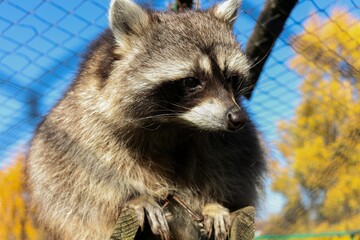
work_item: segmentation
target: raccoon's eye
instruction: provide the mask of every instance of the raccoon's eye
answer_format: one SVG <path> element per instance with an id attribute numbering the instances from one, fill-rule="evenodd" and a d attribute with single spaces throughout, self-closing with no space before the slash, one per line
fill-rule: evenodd
<path id="1" fill-rule="evenodd" d="M 201 85 L 201 83 L 197 78 L 191 77 L 186 78 L 182 79 L 182 82 L 185 87 L 189 89 L 193 89 Z"/>

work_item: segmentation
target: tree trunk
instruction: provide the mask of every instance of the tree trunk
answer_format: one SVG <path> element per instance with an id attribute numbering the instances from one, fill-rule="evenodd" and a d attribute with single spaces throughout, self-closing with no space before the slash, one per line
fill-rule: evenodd
<path id="1" fill-rule="evenodd" d="M 257 23 L 254 29 L 252 34 L 249 39 L 246 48 L 246 54 L 251 62 L 253 66 L 250 71 L 250 79 L 249 83 L 246 87 L 250 90 L 246 92 L 245 97 L 250 98 L 263 68 L 274 44 L 276 40 L 282 31 L 286 21 L 292 10 L 296 4 L 298 0 L 267 0 L 263 9 L 258 18 Z"/>

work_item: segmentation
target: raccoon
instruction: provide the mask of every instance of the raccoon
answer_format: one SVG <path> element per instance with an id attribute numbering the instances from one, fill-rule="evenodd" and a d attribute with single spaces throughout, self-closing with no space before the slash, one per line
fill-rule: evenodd
<path id="1" fill-rule="evenodd" d="M 171 220 L 160 204 L 170 195 L 174 193 L 196 212 L 204 216 L 204 227 L 207 233 L 213 232 L 216 239 L 225 239 L 231 224 L 229 213 L 245 206 L 257 204 L 265 170 L 264 154 L 257 131 L 241 103 L 241 95 L 249 73 L 250 65 L 232 33 L 232 28 L 240 2 L 239 0 L 227 0 L 205 11 L 161 12 L 147 10 L 129 0 L 112 0 L 109 9 L 109 28 L 91 45 L 72 86 L 39 126 L 31 144 L 27 166 L 28 183 L 31 201 L 37 221 L 48 234 L 49 239 L 109 239 L 120 213 L 127 208 L 134 209 L 141 223 L 148 221 L 150 235 L 164 239 L 199 239 L 199 227 L 182 207 L 172 203 L 168 210 L 172 215 Z"/>

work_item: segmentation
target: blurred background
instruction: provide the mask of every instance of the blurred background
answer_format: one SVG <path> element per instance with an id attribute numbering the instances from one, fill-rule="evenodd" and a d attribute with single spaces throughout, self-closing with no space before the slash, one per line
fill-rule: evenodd
<path id="1" fill-rule="evenodd" d="M 360 0 L 299 0 L 286 22 L 284 29 L 275 43 L 250 99 L 244 101 L 262 134 L 269 149 L 269 175 L 266 182 L 266 195 L 257 211 L 256 234 L 259 239 L 360 239 Z M 23 167 L 29 143 L 37 126 L 48 112 L 62 96 L 73 80 L 85 49 L 107 26 L 107 9 L 110 1 L 90 0 L 61 1 L 57 0 L 2 0 L 0 6 L 0 239 L 39 239 L 40 235 L 27 214 Z M 244 0 L 234 31 L 244 50 L 266 0 Z M 158 10 L 176 9 L 177 3 L 172 0 L 139 1 L 142 5 Z M 214 0 L 201 0 L 193 7 L 205 9 L 214 4 Z"/>

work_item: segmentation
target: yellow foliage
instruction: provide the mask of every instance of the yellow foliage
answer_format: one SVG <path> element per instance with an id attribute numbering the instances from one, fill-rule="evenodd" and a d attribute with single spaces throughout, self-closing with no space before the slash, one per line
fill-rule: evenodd
<path id="1" fill-rule="evenodd" d="M 291 67 L 304 78 L 300 90 L 303 96 L 292 120 L 288 122 L 281 122 L 278 127 L 281 139 L 277 146 L 286 159 L 287 165 L 281 167 L 273 162 L 272 186 L 273 190 L 282 193 L 287 200 L 287 204 L 278 219 L 286 220 L 287 214 L 296 212 L 296 208 L 300 208 L 307 214 L 301 214 L 291 223 L 286 226 L 294 232 L 311 232 L 344 231 L 360 229 L 360 71 L 360 20 L 341 9 L 333 10 L 330 20 L 324 20 L 316 15 L 305 24 L 305 32 L 293 38 L 292 43 L 297 53 L 290 63 Z"/>
<path id="2" fill-rule="evenodd" d="M 20 154 L 15 160 L 13 164 L 0 170 L 0 239 L 26 239 L 30 240 L 32 239 L 36 240 L 40 238 L 40 236 L 27 214 L 26 200 L 27 196 L 24 187 L 25 180 L 24 171 L 24 157 Z"/>
<path id="3" fill-rule="evenodd" d="M 345 10 L 335 9 L 332 14 L 330 20 L 322 21 L 316 14 L 305 26 L 305 32 L 294 38 L 293 44 L 295 49 L 299 54 L 289 64 L 301 74 L 305 74 L 310 72 L 314 75 L 318 74 L 321 75 L 325 72 L 331 72 L 335 69 L 339 70 L 338 74 L 332 73 L 335 78 L 342 74 L 341 70 L 337 64 L 344 61 L 344 55 L 348 64 L 349 62 L 355 70 L 360 70 L 360 53 L 358 50 L 360 43 L 359 35 L 360 31 L 359 20 L 349 14 Z M 359 71 L 352 71 L 351 73 L 359 76 Z M 310 77 L 314 82 L 317 78 Z"/>

